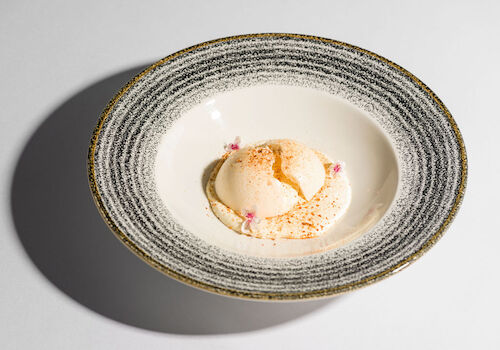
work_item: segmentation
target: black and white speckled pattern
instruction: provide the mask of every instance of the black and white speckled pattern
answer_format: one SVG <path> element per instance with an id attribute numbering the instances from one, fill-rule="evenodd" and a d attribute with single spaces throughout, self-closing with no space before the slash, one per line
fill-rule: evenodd
<path id="1" fill-rule="evenodd" d="M 462 199 L 466 177 L 466 154 L 460 134 L 450 114 L 436 96 L 414 76 L 388 60 L 362 49 L 332 40 L 293 34 L 258 34 L 221 39 L 191 47 L 157 62 L 135 78 L 112 100 L 101 117 L 94 133 L 89 154 L 89 179 L 96 202 L 105 220 L 122 241 L 149 263 L 172 276 L 196 286 L 228 295 L 266 299 L 295 299 L 338 294 L 380 279 L 404 267 L 423 253 L 438 239 L 452 219 Z M 255 84 L 286 84 L 320 89 L 344 98 L 368 112 L 392 140 L 397 154 L 400 168 L 400 186 L 394 203 L 379 223 L 365 235 L 345 246 L 319 254 L 297 258 L 262 258 L 237 255 L 207 243 L 181 227 L 165 208 L 156 192 L 153 176 L 155 155 L 160 138 L 183 112 L 208 97 L 217 93 Z"/>

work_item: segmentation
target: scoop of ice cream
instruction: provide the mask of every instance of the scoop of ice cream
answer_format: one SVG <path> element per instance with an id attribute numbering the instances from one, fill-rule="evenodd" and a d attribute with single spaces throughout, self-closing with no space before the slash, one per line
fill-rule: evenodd
<path id="1" fill-rule="evenodd" d="M 215 190 L 219 198 L 226 206 L 243 215 L 249 211 L 262 218 L 284 214 L 294 207 L 302 198 L 309 201 L 325 182 L 325 170 L 323 164 L 312 150 L 301 144 L 290 140 L 273 140 L 261 145 L 248 147 L 232 152 L 222 165 L 215 180 Z"/>
<path id="2" fill-rule="evenodd" d="M 307 200 L 310 200 L 319 190 L 323 185 L 325 181 L 325 172 L 324 165 L 313 150 L 295 141 L 284 139 L 282 140 L 272 140 L 267 143 L 272 150 L 277 154 L 276 161 L 280 162 L 279 167 L 285 179 L 293 183 L 298 190 L 300 195 Z"/>

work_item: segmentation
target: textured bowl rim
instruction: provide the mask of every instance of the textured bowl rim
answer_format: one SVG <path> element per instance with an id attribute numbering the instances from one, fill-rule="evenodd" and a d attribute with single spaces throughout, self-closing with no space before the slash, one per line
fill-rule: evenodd
<path id="1" fill-rule="evenodd" d="M 340 41 L 309 35 L 285 33 L 257 33 L 232 36 L 217 39 L 194 45 L 174 53 L 154 63 L 132 78 L 112 99 L 107 105 L 101 114 L 92 135 L 87 160 L 87 169 L 89 184 L 94 201 L 102 217 L 108 226 L 118 239 L 140 258 L 153 267 L 167 275 L 181 282 L 203 290 L 227 296 L 258 300 L 301 300 L 325 297 L 337 295 L 366 286 L 380 280 L 384 279 L 405 268 L 424 254 L 440 239 L 453 220 L 463 200 L 466 186 L 468 166 L 465 146 L 462 136 L 454 119 L 448 110 L 435 93 L 414 75 L 399 65 L 379 55 L 365 49 Z M 305 292 L 291 293 L 274 293 L 246 292 L 224 288 L 202 282 L 181 274 L 155 260 L 132 241 L 119 229 L 104 206 L 96 181 L 94 162 L 95 150 L 100 132 L 106 118 L 117 101 L 136 83 L 149 72 L 158 66 L 168 61 L 193 50 L 219 43 L 234 40 L 264 37 L 281 37 L 313 40 L 343 46 L 361 52 L 379 60 L 398 70 L 415 82 L 434 100 L 447 117 L 456 137 L 460 149 L 461 169 L 461 179 L 457 194 L 448 217 L 435 233 L 426 241 L 418 251 L 391 267 L 375 275 L 357 281 L 332 288 Z"/>

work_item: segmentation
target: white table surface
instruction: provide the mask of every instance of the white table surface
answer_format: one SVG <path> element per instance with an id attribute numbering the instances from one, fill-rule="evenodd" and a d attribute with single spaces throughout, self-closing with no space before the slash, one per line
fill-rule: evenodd
<path id="1" fill-rule="evenodd" d="M 0 5 L 0 197 L 0 348 L 7 349 L 296 349 L 311 347 L 334 349 L 500 349 L 499 212 L 499 147 L 500 40 L 499 1 L 433 1 L 393 2 L 369 1 L 269 1 L 254 4 L 248 1 L 1 1 Z M 402 65 L 429 85 L 451 110 L 463 134 L 469 157 L 468 187 L 463 206 L 448 232 L 424 257 L 399 274 L 361 290 L 330 300 L 276 305 L 230 299 L 199 291 L 167 278 L 137 259 L 108 232 L 94 207 L 86 184 L 85 163 L 89 134 L 101 109 L 123 83 L 143 66 L 187 46 L 223 36 L 256 32 L 287 32 L 312 34 L 341 40 L 374 51 Z"/>

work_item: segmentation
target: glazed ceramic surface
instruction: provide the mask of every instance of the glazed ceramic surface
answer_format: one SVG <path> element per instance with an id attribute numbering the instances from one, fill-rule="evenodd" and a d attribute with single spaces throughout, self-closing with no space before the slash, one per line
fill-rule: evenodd
<path id="1" fill-rule="evenodd" d="M 380 219 L 391 203 L 397 190 L 398 168 L 394 151 L 388 139 L 362 110 L 331 94 L 311 88 L 285 85 L 258 85 L 233 90 L 210 97 L 185 113 L 163 137 L 158 148 L 155 179 L 159 194 L 167 208 L 183 227 L 204 240 L 236 253 L 266 257 L 290 257 L 320 252 L 346 243 L 364 233 Z M 274 138 L 291 138 L 323 152 L 331 159 L 343 161 L 353 190 L 353 197 L 349 210 L 334 227 L 321 237 L 302 240 L 264 240 L 241 235 L 223 227 L 210 211 L 204 188 L 207 177 L 200 178 L 200 174 L 209 175 L 216 159 L 224 153 L 223 145 L 233 139 L 235 134 L 242 136 L 241 145 Z M 195 185 L 191 186 L 178 186 L 182 183 Z"/>
<path id="2" fill-rule="evenodd" d="M 421 81 L 399 66 L 375 54 L 348 44 L 322 38 L 290 34 L 254 34 L 220 39 L 194 46 L 160 60 L 137 76 L 115 96 L 103 113 L 94 132 L 89 153 L 89 182 L 98 208 L 113 232 L 142 259 L 171 276 L 197 287 L 227 295 L 263 299 L 300 299 L 338 294 L 374 282 L 408 265 L 436 242 L 454 217 L 464 193 L 466 178 L 466 156 L 463 142 L 455 122 L 440 100 Z M 223 144 L 240 135 L 244 144 L 274 138 L 292 138 L 326 154 L 332 159 L 345 161 L 353 192 L 351 207 L 339 223 L 318 239 L 269 241 L 242 236 L 226 228 L 211 212 L 204 191 L 205 182 L 215 161 L 223 152 Z"/>

